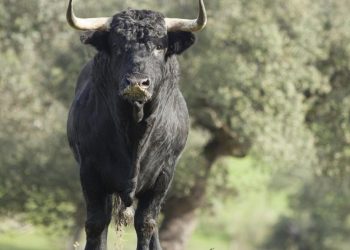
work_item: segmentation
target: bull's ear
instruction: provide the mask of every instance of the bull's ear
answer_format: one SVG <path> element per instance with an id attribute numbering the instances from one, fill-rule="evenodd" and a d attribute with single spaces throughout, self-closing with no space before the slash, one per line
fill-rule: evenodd
<path id="1" fill-rule="evenodd" d="M 88 32 L 84 32 L 81 36 L 80 39 L 83 44 L 87 44 L 91 45 L 97 49 L 99 51 L 109 51 L 108 40 L 108 32 L 106 31 L 86 31 Z"/>
<path id="2" fill-rule="evenodd" d="M 180 31 L 178 32 L 168 32 L 168 50 L 167 54 L 169 55 L 176 54 L 180 54 L 193 45 L 195 41 L 195 37 L 193 33 L 189 32 L 186 32 Z"/>

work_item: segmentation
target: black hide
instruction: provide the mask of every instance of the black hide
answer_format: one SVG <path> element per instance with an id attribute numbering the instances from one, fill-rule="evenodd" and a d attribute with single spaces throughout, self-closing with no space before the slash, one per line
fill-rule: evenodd
<path id="1" fill-rule="evenodd" d="M 80 166 L 81 183 L 87 207 L 86 233 L 87 237 L 86 249 L 105 249 L 107 228 L 111 217 L 111 194 L 119 195 L 126 208 L 133 205 L 134 199 L 138 200 L 134 221 L 138 239 L 137 249 L 160 249 L 156 223 L 161 204 L 171 183 L 176 163 L 186 143 L 189 126 L 189 119 L 186 104 L 178 86 L 179 69 L 175 55 L 181 53 L 194 43 L 194 34 L 185 32 L 167 33 L 163 15 L 157 12 L 133 10 L 129 9 L 114 16 L 109 32 L 92 31 L 84 33 L 81 39 L 83 43 L 93 45 L 98 51 L 95 57 L 85 65 L 78 79 L 75 97 L 70 110 L 68 121 L 68 138 L 75 157 Z"/>

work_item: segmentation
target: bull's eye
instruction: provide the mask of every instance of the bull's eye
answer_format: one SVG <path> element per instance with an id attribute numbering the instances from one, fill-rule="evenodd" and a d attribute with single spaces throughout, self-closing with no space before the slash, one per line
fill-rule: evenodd
<path id="1" fill-rule="evenodd" d="M 157 45 L 154 50 L 153 53 L 154 55 L 159 56 L 163 54 L 164 49 L 161 45 Z"/>

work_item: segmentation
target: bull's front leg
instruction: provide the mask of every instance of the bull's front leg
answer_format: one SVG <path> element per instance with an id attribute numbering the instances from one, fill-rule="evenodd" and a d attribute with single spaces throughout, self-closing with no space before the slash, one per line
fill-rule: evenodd
<path id="1" fill-rule="evenodd" d="M 122 185 L 123 187 L 122 191 L 118 193 L 120 194 L 119 195 L 125 206 L 125 207 L 129 207 L 132 206 L 134 199 L 137 185 L 137 181 L 139 172 L 139 163 L 137 163 L 130 168 L 130 173 L 128 178 L 126 182 Z"/>
<path id="2" fill-rule="evenodd" d="M 87 209 L 87 217 L 85 225 L 86 235 L 86 243 L 85 250 L 107 250 L 107 237 L 108 227 L 111 220 L 112 203 L 111 196 L 105 193 L 100 182 L 96 177 L 97 175 L 91 172 L 85 172 L 81 171 L 81 182 Z"/>
<path id="3" fill-rule="evenodd" d="M 170 175 L 162 172 L 158 178 L 153 189 L 143 194 L 139 198 L 138 206 L 135 214 L 134 225 L 136 230 L 138 242 L 137 243 L 137 250 L 161 250 L 158 233 L 157 219 L 160 211 L 161 205 L 164 199 L 171 182 L 172 174 Z"/>

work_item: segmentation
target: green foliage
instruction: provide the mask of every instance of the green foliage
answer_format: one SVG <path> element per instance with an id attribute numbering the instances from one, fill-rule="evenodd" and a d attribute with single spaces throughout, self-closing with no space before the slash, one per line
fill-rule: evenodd
<path id="1" fill-rule="evenodd" d="M 288 216 L 282 216 L 279 220 L 270 236 L 264 245 L 264 249 L 306 249 L 335 250 L 347 249 L 350 243 L 348 237 L 350 230 L 350 226 L 349 221 L 350 215 L 348 207 L 349 194 L 349 187 L 333 181 L 328 178 L 318 178 L 311 182 L 306 183 L 301 191 L 291 197 L 293 213 Z"/>
<path id="2" fill-rule="evenodd" d="M 306 230 L 303 243 L 314 249 L 326 249 L 326 244 L 341 245 L 346 243 L 341 231 L 346 229 L 347 212 L 345 207 L 338 202 L 348 200 L 348 194 L 339 190 L 338 182 L 348 187 L 349 179 L 349 92 L 349 15 L 345 14 L 349 6 L 349 1 L 330 2 L 326 1 L 229 1 L 222 0 L 207 4 L 212 10 L 207 28 L 199 37 L 200 43 L 182 61 L 184 68 L 184 83 L 183 88 L 190 106 L 194 124 L 211 131 L 219 127 L 230 128 L 230 132 L 243 146 L 247 141 L 250 146 L 250 153 L 262 167 L 275 169 L 271 183 L 271 188 L 282 189 L 291 192 L 288 186 L 298 182 L 300 190 L 296 194 L 293 190 L 292 200 L 298 200 L 300 204 L 309 204 L 303 213 L 308 213 L 312 226 Z M 299 206 L 291 206 L 296 213 L 287 218 L 297 221 L 302 228 L 306 222 L 298 216 L 301 212 Z M 223 180 L 220 187 L 212 195 L 217 196 L 229 182 Z M 276 234 L 271 237 L 277 241 L 281 236 Z M 276 233 L 280 232 L 280 224 L 276 224 Z M 341 218 L 335 219 L 334 215 L 344 214 Z M 280 245 L 276 245 L 276 249 L 286 249 Z M 321 215 L 314 216 L 316 208 Z M 285 223 L 285 217 L 281 217 L 281 224 Z M 291 249 L 304 249 L 301 245 Z M 309 189 L 314 191 L 304 195 Z M 325 188 L 319 188 L 320 182 Z M 325 202 L 326 196 L 331 201 Z"/>
<path id="3" fill-rule="evenodd" d="M 80 202 L 81 198 L 76 166 L 66 145 L 65 132 L 65 125 L 67 113 L 66 107 L 67 103 L 63 103 L 61 96 L 54 90 L 62 89 L 63 84 L 59 84 L 54 73 L 56 68 L 65 67 L 63 64 L 55 67 L 50 67 L 56 63 L 55 52 L 61 46 L 68 45 L 67 41 L 59 41 L 59 39 L 67 38 L 67 34 L 64 30 L 64 19 L 59 12 L 63 7 L 63 3 L 57 1 L 49 4 L 45 1 L 2 1 L 0 5 L 1 14 L 0 28 L 5 32 L 0 32 L 1 46 L 0 66 L 2 73 L 0 79 L 0 89 L 2 96 L 0 103 L 0 113 L 2 118 L 0 122 L 0 174 L 2 178 L 0 186 L 0 215 L 11 215 L 25 212 L 25 218 L 29 218 L 33 222 L 67 228 L 72 224 L 71 218 L 75 211 L 76 204 Z M 71 88 L 63 90 L 73 92 L 73 84 Z M 49 23 L 56 26 L 48 27 Z"/>
<path id="4" fill-rule="evenodd" d="M 222 124 L 231 129 L 231 133 L 241 142 L 251 141 L 253 153 L 269 162 L 274 161 L 275 166 L 299 166 L 301 161 L 305 167 L 313 165 L 316 160 L 316 153 L 313 147 L 314 139 L 304 122 L 307 108 L 304 92 L 308 91 L 324 93 L 329 87 L 325 77 L 316 69 L 315 64 L 322 55 L 318 47 L 318 37 L 321 27 L 318 18 L 312 19 L 309 14 L 303 14 L 302 9 L 308 7 L 298 1 L 291 1 L 287 4 L 279 1 L 262 3 L 258 1 L 236 1 L 230 4 L 226 1 L 220 1 L 219 9 L 211 17 L 212 22 L 200 37 L 200 48 L 187 57 L 185 62 L 186 68 L 191 70 L 185 71 L 185 82 L 192 83 L 184 86 L 196 123 L 209 129 L 217 124 L 210 123 L 203 113 L 211 112 L 215 118 L 215 123 Z M 301 13 L 301 16 L 293 17 L 294 12 Z M 310 11 L 314 10 L 316 5 L 311 5 Z"/>

